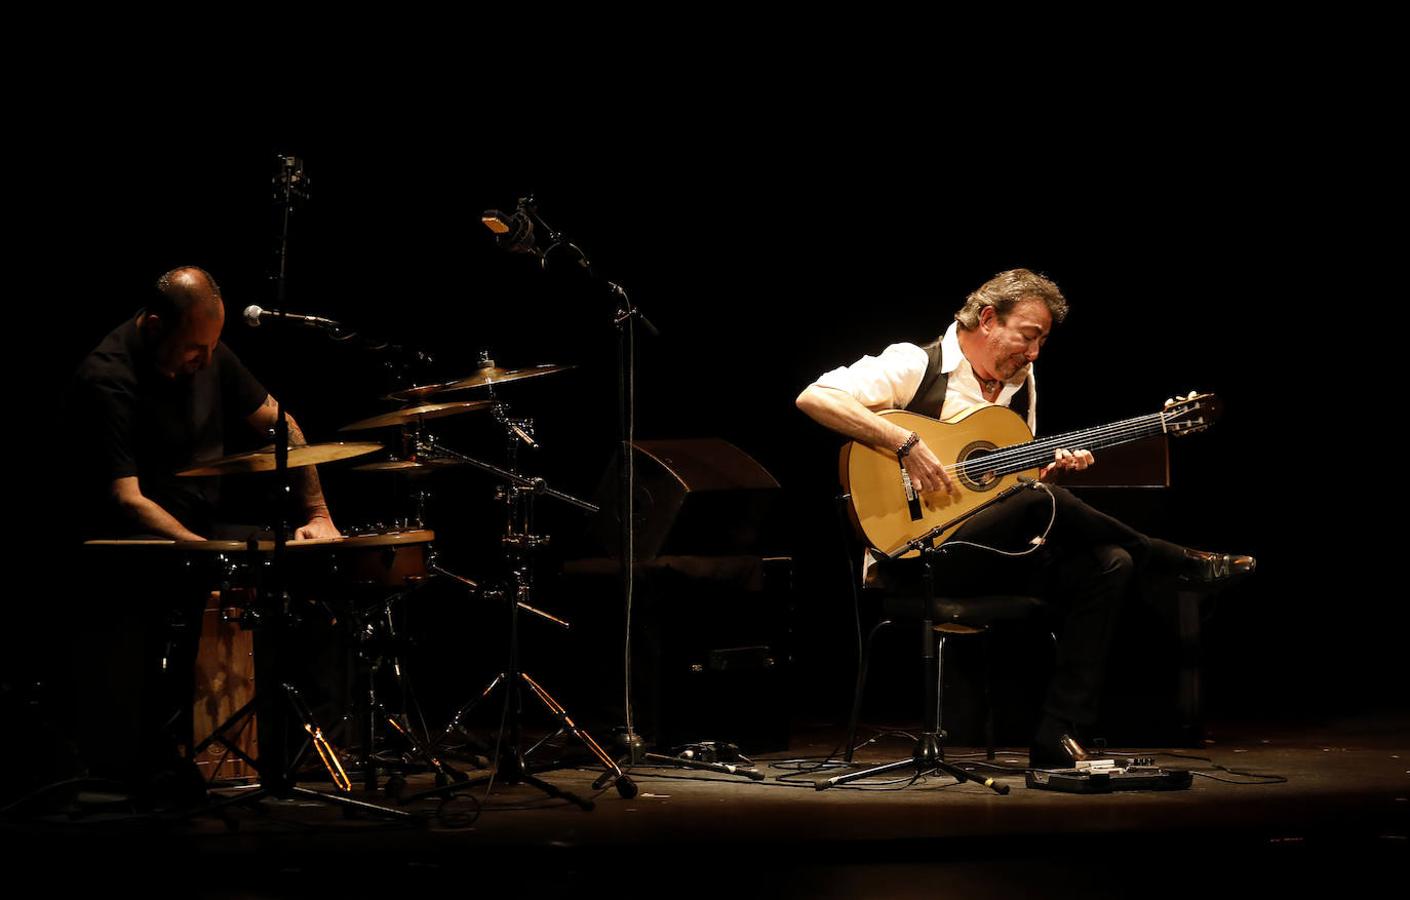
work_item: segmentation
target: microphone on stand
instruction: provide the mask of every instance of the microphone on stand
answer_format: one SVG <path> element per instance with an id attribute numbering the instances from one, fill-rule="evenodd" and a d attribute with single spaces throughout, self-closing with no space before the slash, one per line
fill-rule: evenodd
<path id="1" fill-rule="evenodd" d="M 544 253 L 538 248 L 532 219 L 529 213 L 529 204 L 532 198 L 520 198 L 514 213 L 506 213 L 493 209 L 487 210 L 482 213 L 481 221 L 495 236 L 496 245 L 509 252 L 526 254 L 534 256 L 542 261 Z"/>
<path id="2" fill-rule="evenodd" d="M 263 320 L 282 321 L 334 331 L 342 330 L 341 324 L 333 320 L 322 317 L 269 310 L 253 304 L 246 307 L 243 312 L 243 319 L 249 327 L 259 327 Z"/>

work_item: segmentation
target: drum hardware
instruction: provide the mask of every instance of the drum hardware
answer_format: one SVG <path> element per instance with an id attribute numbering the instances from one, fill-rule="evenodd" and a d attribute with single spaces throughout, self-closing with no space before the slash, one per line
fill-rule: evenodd
<path id="1" fill-rule="evenodd" d="M 202 462 L 179 474 L 190 476 L 275 471 L 282 502 L 273 518 L 277 521 L 273 543 L 251 542 L 246 546 L 204 548 L 215 552 L 214 563 L 202 561 L 198 569 L 192 556 L 184 556 L 183 578 L 207 577 L 203 594 L 218 586 L 225 604 L 220 614 L 250 627 L 263 625 L 261 655 L 275 643 L 270 687 L 218 727 L 210 743 L 219 744 L 232 727 L 246 727 L 258 705 L 261 727 L 276 726 L 277 739 L 266 740 L 259 761 L 245 757 L 259 772 L 260 789 L 240 798 L 243 803 L 269 793 L 281 796 L 297 795 L 359 808 L 382 815 L 406 818 L 408 813 L 300 788 L 295 774 L 298 763 L 310 749 L 317 753 L 338 791 L 346 792 L 351 786 L 348 775 L 323 729 L 319 726 L 292 680 L 282 677 L 289 657 L 288 625 L 294 613 L 288 557 L 301 552 L 289 522 L 293 496 L 288 477 L 290 469 L 361 456 L 382 449 L 381 443 L 338 443 L 290 447 L 288 418 L 281 403 L 276 410 L 271 445 L 253 452 Z M 285 278 L 291 221 L 296 200 L 307 199 L 308 179 L 300 159 L 280 155 L 274 188 L 282 211 L 283 229 L 279 245 L 276 306 L 286 310 Z M 399 574 L 412 553 L 396 548 L 370 548 L 347 541 L 329 553 L 334 568 L 351 560 L 342 554 L 382 557 L 387 579 Z M 294 747 L 283 739 L 287 731 L 301 727 L 306 737 L 292 762 L 287 757 Z M 158 586 L 178 596 L 186 584 L 172 583 Z M 433 417 L 438 411 L 421 411 L 417 419 Z M 195 549 L 166 543 L 189 555 Z M 142 665 L 149 669 L 153 660 L 143 656 Z M 290 321 L 297 318 L 284 313 L 275 317 Z M 400 561 L 394 566 L 385 561 L 394 555 Z M 344 341 L 353 336 L 339 333 L 334 337 Z M 133 579 L 134 587 L 144 587 L 143 580 Z M 140 579 L 149 578 L 151 572 L 139 572 Z"/>
<path id="2" fill-rule="evenodd" d="M 290 700 L 290 704 L 308 736 L 306 746 L 311 745 L 316 751 L 320 760 L 330 776 L 335 787 L 346 793 L 351 791 L 351 781 L 342 765 L 337 752 L 324 736 L 313 715 L 302 696 L 292 684 L 284 683 L 282 687 Z"/>
<path id="3" fill-rule="evenodd" d="M 404 671 L 398 651 L 402 642 L 397 632 L 394 609 L 397 602 L 426 582 L 424 577 L 404 590 L 384 599 L 370 615 L 354 612 L 358 677 L 365 699 L 343 717 L 348 727 L 355 727 L 360 716 L 364 716 L 360 729 L 363 742 L 363 785 L 368 792 L 378 789 L 377 772 L 379 765 L 390 772 L 385 793 L 398 798 L 405 782 L 403 770 L 413 769 L 433 771 L 437 785 L 466 781 L 467 776 L 446 762 L 429 742 L 419 737 L 404 708 L 410 704 L 421 718 L 420 708 L 409 673 Z M 391 678 L 403 696 L 403 710 L 395 713 L 387 709 L 378 690 L 378 677 L 386 668 L 390 669 Z M 389 739 L 394 736 L 406 743 L 406 750 L 395 761 L 377 753 L 379 738 Z"/>
<path id="4" fill-rule="evenodd" d="M 289 682 L 279 685 L 288 709 L 300 721 L 300 726 L 307 736 L 282 777 L 289 783 L 283 787 L 290 793 L 348 805 L 385 814 L 401 814 L 397 811 L 339 796 L 331 796 L 322 792 L 300 787 L 295 782 L 295 774 L 312 747 L 335 787 L 343 793 L 351 792 L 351 781 L 342 763 L 337 749 L 331 744 L 299 691 Z M 199 757 L 212 745 L 221 745 L 225 756 L 233 755 L 261 774 L 260 788 L 251 794 L 236 798 L 237 802 L 248 802 L 257 795 L 273 792 L 260 761 L 244 752 L 237 744 L 239 734 L 254 721 L 254 715 L 261 703 L 261 697 L 257 694 L 192 750 L 192 757 Z M 222 758 L 211 775 L 212 780 L 219 774 Z"/>
<path id="5" fill-rule="evenodd" d="M 512 490 L 507 493 L 496 491 L 496 501 L 512 500 L 524 495 L 549 497 L 571 505 L 590 513 L 598 513 L 600 508 L 593 503 L 549 487 L 544 479 L 536 477 L 530 478 L 455 451 L 432 438 L 418 445 L 418 458 L 441 460 L 450 460 L 477 468 L 512 484 Z"/>
<path id="6" fill-rule="evenodd" d="M 315 553 L 327 555 L 327 574 L 345 587 L 341 594 L 354 590 L 380 590 L 377 602 L 369 607 L 346 595 L 337 615 L 345 620 L 353 638 L 352 661 L 357 673 L 356 704 L 344 711 L 340 726 L 349 743 L 362 744 L 358 756 L 365 791 L 378 789 L 378 768 L 390 770 L 387 793 L 395 797 L 403 783 L 406 768 L 427 769 L 436 773 L 436 784 L 465 780 L 466 776 L 445 762 L 414 729 L 404 709 L 398 712 L 389 710 L 379 694 L 379 675 L 388 670 L 405 701 L 420 708 L 399 654 L 403 639 L 398 635 L 393 612 L 398 601 L 429 582 L 435 558 L 434 533 L 426 529 L 390 530 L 381 522 L 365 527 L 352 528 L 341 538 L 289 542 L 290 556 L 296 559 Z M 378 756 L 378 745 L 392 739 L 406 742 L 406 750 L 397 761 Z M 394 529 L 406 523 L 393 522 Z M 387 588 L 397 589 L 387 596 Z"/>
<path id="7" fill-rule="evenodd" d="M 450 785 L 440 786 L 402 798 L 407 801 L 427 796 L 445 796 L 480 785 L 492 786 L 494 779 L 527 784 L 554 798 L 563 798 L 589 811 L 594 804 L 539 778 L 526 759 L 543 741 L 525 751 L 522 737 L 523 696 L 525 688 L 559 725 L 557 734 L 570 733 L 598 760 L 622 797 L 629 799 L 637 794 L 636 786 L 589 734 L 577 725 L 563 706 L 520 666 L 519 612 L 524 609 L 543 616 L 533 605 L 533 564 L 536 551 L 547 544 L 549 537 L 532 533 L 534 503 L 539 496 L 550 496 L 594 513 L 595 505 L 550 488 L 544 479 L 519 473 L 519 450 L 521 446 L 535 447 L 532 419 L 510 417 L 507 403 L 495 401 L 493 412 L 505 438 L 507 469 L 477 460 L 429 440 L 426 449 L 429 455 L 451 457 L 497 476 L 503 483 L 496 492 L 497 501 L 505 505 L 506 529 L 501 539 L 511 577 L 502 589 L 482 592 L 488 596 L 509 599 L 509 656 L 507 668 L 496 675 L 487 686 L 457 710 L 435 743 L 439 744 L 462 728 L 461 724 L 477 706 L 504 687 L 504 712 L 494 751 L 495 769 L 491 774 Z"/>
<path id="8" fill-rule="evenodd" d="M 536 198 L 531 194 L 519 199 L 516 213 L 511 218 L 487 210 L 482 220 L 504 248 L 513 252 L 527 252 L 537 257 L 542 268 L 547 270 L 550 260 L 571 259 L 578 272 L 604 289 L 616 304 L 612 319 L 617 336 L 617 402 L 620 457 L 618 506 L 620 522 L 618 537 L 619 558 L 622 562 L 622 597 L 626 629 L 624 656 L 626 660 L 623 683 L 625 724 L 618 732 L 617 742 L 623 751 L 621 762 L 633 766 L 644 759 L 645 743 L 635 731 L 632 697 L 631 646 L 636 555 L 632 537 L 634 482 L 632 443 L 634 439 L 636 358 L 635 345 L 638 322 L 653 337 L 660 337 L 659 331 L 622 285 L 598 275 L 588 254 L 564 233 L 556 229 L 540 215 Z M 534 233 L 536 229 L 546 237 L 548 247 L 540 249 Z"/>
<path id="9" fill-rule="evenodd" d="M 267 795 L 307 797 L 392 817 L 404 817 L 409 814 L 344 796 L 351 791 L 351 781 L 338 752 L 293 683 L 278 678 L 284 673 L 279 657 L 288 652 L 287 631 L 297 624 L 299 616 L 288 592 L 273 594 L 260 589 L 259 578 L 264 568 L 276 569 L 272 562 L 262 559 L 248 590 L 253 602 L 239 614 L 242 627 L 259 627 L 276 641 L 273 675 L 283 702 L 277 710 L 269 711 L 269 692 L 257 689 L 255 696 L 216 728 L 192 753 L 199 756 L 215 743 L 259 772 L 259 789 L 235 798 L 232 802 L 247 803 Z M 256 712 L 261 710 L 279 720 L 289 715 L 306 735 L 300 747 L 288 759 L 283 727 L 268 729 L 271 737 L 263 739 L 266 748 L 254 759 L 235 745 L 239 732 L 250 725 Z M 310 751 L 314 751 L 339 794 L 335 795 L 299 786 L 297 774 Z M 339 547 L 343 539 L 289 542 L 286 553 L 298 554 Z M 334 624 L 338 615 L 324 603 L 318 603 Z M 250 542 L 252 554 L 265 552 L 253 538 Z"/>
<path id="10" fill-rule="evenodd" d="M 350 529 L 340 538 L 289 542 L 290 556 L 296 560 L 311 554 L 327 555 L 327 574 L 345 587 L 339 614 L 346 622 L 353 640 L 352 659 L 357 675 L 356 702 L 342 714 L 341 732 L 349 742 L 361 745 L 358 755 L 364 790 L 377 790 L 379 769 L 389 770 L 388 794 L 395 797 L 404 781 L 405 769 L 433 770 L 438 785 L 467 777 L 445 762 L 414 729 L 405 710 L 390 711 L 379 694 L 379 677 L 387 671 L 406 702 L 419 707 L 399 654 L 403 639 L 398 635 L 393 612 L 398 601 L 429 582 L 435 558 L 434 532 L 424 529 L 404 529 L 406 521 L 393 521 L 391 531 L 384 522 Z M 378 746 L 390 740 L 404 741 L 407 749 L 394 761 L 378 755 Z M 369 606 L 345 595 L 352 591 L 380 591 L 376 604 Z"/>
<path id="11" fill-rule="evenodd" d="M 89 546 L 118 550 L 148 573 L 155 568 L 149 560 L 155 555 L 172 558 L 180 582 L 202 592 L 220 591 L 223 618 L 247 629 L 263 628 L 266 634 L 297 623 L 301 616 L 301 603 L 273 603 L 265 582 L 273 567 L 274 542 L 253 537 L 245 541 L 104 540 L 88 542 Z M 288 541 L 285 551 L 295 569 L 291 580 L 296 594 L 305 580 L 340 574 L 346 584 L 357 578 L 365 585 L 395 586 L 404 589 L 382 603 L 390 626 L 390 607 L 407 589 L 426 582 L 426 562 L 435 558 L 429 550 L 434 533 L 426 530 L 364 532 L 360 529 L 345 538 Z M 335 787 L 346 792 L 351 782 L 327 733 L 320 726 L 292 684 L 277 681 L 287 710 L 307 737 L 283 778 L 291 778 L 310 750 L 316 752 Z M 241 733 L 252 724 L 257 705 L 268 700 L 258 695 L 231 714 L 191 751 L 195 759 L 214 747 L 212 780 L 219 776 L 225 759 L 238 758 L 257 771 L 260 761 L 239 746 Z M 398 721 L 372 693 L 371 711 L 376 725 L 387 724 L 410 743 L 409 754 L 437 772 L 438 780 L 458 775 L 426 749 L 426 741 L 417 739 L 404 716 Z M 376 771 L 369 741 L 364 770 L 370 780 Z M 341 615 L 322 602 L 313 600 L 333 623 Z M 392 670 L 399 680 L 405 676 L 399 659 L 393 658 Z M 162 652 L 163 670 L 173 651 L 169 646 Z M 361 612 L 353 608 L 347 618 L 356 623 Z M 268 784 L 275 776 L 262 774 L 262 784 Z"/>
<path id="12" fill-rule="evenodd" d="M 260 772 L 260 790 L 238 799 L 243 802 L 266 791 L 279 791 L 320 798 L 400 816 L 401 812 L 298 787 L 295 776 L 311 749 L 315 753 L 336 789 L 344 793 L 351 791 L 351 781 L 338 752 L 296 687 L 285 679 L 274 693 L 283 697 L 283 712 L 273 712 L 274 716 L 291 715 L 305 735 L 302 745 L 282 771 L 270 771 L 273 764 L 250 756 L 237 746 L 240 733 L 254 721 L 255 711 L 268 702 L 267 693 L 260 692 L 229 717 L 192 751 L 196 757 L 217 745 L 224 751 L 211 777 L 217 776 L 224 759 L 232 754 Z M 245 560 L 231 552 L 241 541 L 169 542 L 170 547 L 191 554 L 203 550 L 214 554 L 224 589 L 244 607 L 234 614 L 228 606 L 224 614 L 247 628 L 261 627 L 277 639 L 300 621 L 298 606 L 286 595 L 273 595 L 263 589 L 263 579 L 273 566 L 274 543 L 251 537 L 245 544 Z M 355 550 L 354 560 L 365 555 L 403 546 L 418 549 L 435 536 L 430 532 L 366 534 L 348 538 L 288 541 L 285 552 L 298 563 L 310 563 L 312 554 L 327 555 L 328 572 L 338 571 L 337 556 Z M 338 613 L 321 600 L 314 601 L 334 625 L 338 620 Z M 277 760 L 280 750 L 267 748 L 266 752 Z M 192 566 L 189 555 L 185 567 Z M 271 608 L 270 597 L 277 601 Z"/>
<path id="13" fill-rule="evenodd" d="M 298 786 L 297 768 L 311 745 L 317 751 L 336 787 L 345 794 L 352 786 L 334 751 L 294 686 L 284 675 L 290 653 L 289 620 L 293 599 L 289 587 L 289 536 L 293 533 L 292 510 L 294 499 L 289 468 L 361 456 L 382 449 L 379 443 L 360 443 L 290 446 L 289 419 L 281 399 L 277 399 L 272 446 L 253 453 L 238 454 L 180 474 L 224 474 L 238 472 L 274 471 L 280 500 L 268 573 L 256 566 L 255 601 L 276 611 L 263 623 L 268 637 L 273 680 L 283 694 L 282 706 L 258 690 L 246 707 L 250 710 L 260 709 L 261 730 L 269 732 L 257 761 L 251 761 L 259 775 L 259 788 L 234 802 L 252 802 L 271 794 L 282 797 L 295 795 L 397 818 L 407 817 L 407 813 Z M 275 296 L 278 308 L 285 309 L 290 225 L 296 201 L 307 201 L 309 182 L 301 161 L 292 156 L 280 156 L 274 183 L 282 214 Z M 307 736 L 299 750 L 290 759 L 288 735 L 291 714 L 298 718 Z M 221 735 L 230 724 L 244 717 L 239 711 L 211 736 Z M 248 552 L 252 558 L 260 548 L 252 536 Z M 351 334 L 332 334 L 338 341 L 352 338 Z"/>
<path id="14" fill-rule="evenodd" d="M 457 464 L 470 465 L 501 478 L 517 478 L 512 473 L 486 462 L 461 454 L 438 443 L 433 435 L 428 435 L 416 446 L 418 457 L 437 460 L 445 459 Z M 554 497 L 593 512 L 598 511 L 596 506 L 573 496 L 549 489 L 543 478 L 524 479 L 530 492 Z M 432 554 L 427 561 L 427 571 L 448 578 L 473 592 L 482 590 L 478 583 L 443 567 Z M 534 549 L 549 544 L 550 537 L 518 534 L 501 535 L 501 545 Z M 535 607 L 522 599 L 516 599 L 515 604 L 518 609 L 567 630 L 572 627 L 569 622 Z M 495 498 L 498 502 L 512 503 L 516 492 L 527 488 L 496 486 Z M 420 493 L 418 509 L 424 509 L 425 500 L 429 492 Z M 502 592 L 484 593 L 486 599 L 501 599 Z"/>

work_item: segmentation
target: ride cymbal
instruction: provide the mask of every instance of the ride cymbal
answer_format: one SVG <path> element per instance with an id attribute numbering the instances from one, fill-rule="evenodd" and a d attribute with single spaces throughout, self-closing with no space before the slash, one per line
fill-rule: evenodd
<path id="1" fill-rule="evenodd" d="M 289 447 L 287 467 L 295 468 L 321 464 L 364 455 L 384 449 L 382 444 L 373 442 L 328 442 Z M 275 451 L 273 444 L 257 450 L 227 456 L 178 472 L 178 476 L 207 476 L 272 471 L 276 468 Z"/>
<path id="2" fill-rule="evenodd" d="M 458 380 L 412 387 L 388 395 L 388 399 L 399 400 L 414 400 L 440 393 L 486 387 L 569 370 L 576 367 L 571 365 L 544 364 L 536 366 L 513 369 L 507 369 L 491 365 L 480 368 L 474 375 Z"/>

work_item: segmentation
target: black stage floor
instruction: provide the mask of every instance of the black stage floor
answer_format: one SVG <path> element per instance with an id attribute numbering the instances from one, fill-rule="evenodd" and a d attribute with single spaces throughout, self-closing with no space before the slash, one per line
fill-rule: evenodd
<path id="1" fill-rule="evenodd" d="M 33 872 L 47 891 L 108 889 L 150 896 L 414 896 L 436 894 L 545 896 L 567 891 L 638 896 L 1068 896 L 1101 897 L 1354 891 L 1357 896 L 1401 882 L 1410 847 L 1410 720 L 1400 713 L 1310 725 L 1212 724 L 1204 749 L 1126 748 L 1195 774 L 1188 791 L 1074 795 L 1027 789 L 1022 777 L 1023 756 L 999 752 L 997 763 L 1015 767 L 1007 797 L 944 777 L 817 792 L 810 782 L 837 773 L 803 771 L 838 746 L 842 731 L 834 727 L 798 727 L 790 752 L 759 758 L 769 777 L 762 781 L 650 768 L 634 772 L 640 794 L 631 800 L 590 788 L 599 771 L 572 767 L 543 775 L 557 786 L 596 800 L 591 813 L 521 785 L 496 785 L 492 793 L 397 806 L 383 795 L 354 794 L 416 815 L 409 823 L 349 815 L 308 799 L 274 800 L 212 812 L 137 815 L 90 786 L 9 807 L 6 826 L 11 873 Z M 909 754 L 909 739 L 892 733 L 859 751 L 859 761 L 881 761 Z M 984 754 L 952 747 L 948 758 L 967 765 Z M 429 784 L 429 776 L 412 776 L 408 790 Z"/>

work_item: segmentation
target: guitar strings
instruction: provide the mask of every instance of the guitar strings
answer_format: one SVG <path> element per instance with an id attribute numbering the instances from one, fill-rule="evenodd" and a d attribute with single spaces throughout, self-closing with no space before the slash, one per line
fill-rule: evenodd
<path id="1" fill-rule="evenodd" d="M 965 472 L 972 475 L 985 472 L 1003 474 L 1041 466 L 1055 461 L 1057 449 L 1098 449 L 1119 444 L 1155 433 L 1146 429 L 1133 429 L 1127 432 L 1104 434 L 1105 439 L 1080 441 L 1047 439 L 1022 445 L 1017 448 L 1007 448 L 943 467 L 950 472 Z"/>
<path id="2" fill-rule="evenodd" d="M 1001 472 L 1011 466 L 1010 471 L 1019 471 L 1052 461 L 1051 452 L 1063 448 L 1070 448 L 1079 437 L 1082 450 L 1116 445 L 1147 435 L 1168 431 L 1165 411 L 1136 417 L 1088 430 L 1079 430 L 1003 448 L 982 457 L 942 467 L 947 473 L 956 473 L 968 467 L 980 472 Z M 1049 520 L 1041 534 L 1032 539 L 1030 548 L 1020 551 L 1009 551 L 969 541 L 946 541 L 946 547 L 967 546 L 1009 557 L 1021 557 L 1035 552 L 1044 545 L 1056 519 L 1056 499 L 1049 485 L 1034 481 L 1033 487 L 1048 492 L 1051 505 Z"/>
<path id="3" fill-rule="evenodd" d="M 1164 430 L 1164 414 L 1157 413 L 1126 420 L 1091 430 L 1081 430 L 1044 438 L 1001 449 L 978 458 L 944 466 L 946 472 L 957 472 L 967 467 L 983 471 L 1019 471 L 1053 461 L 1055 449 L 1071 448 L 1076 444 L 1079 449 L 1089 449 L 1115 445 Z"/>
<path id="4" fill-rule="evenodd" d="M 1012 466 L 1021 469 L 1052 460 L 1054 451 L 1060 448 L 1098 448 L 1121 443 L 1161 430 L 1156 422 L 1151 421 L 1124 423 L 1089 432 L 1076 432 L 1035 440 L 987 454 L 980 460 L 1006 468 Z"/>

